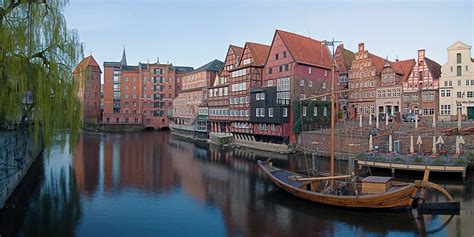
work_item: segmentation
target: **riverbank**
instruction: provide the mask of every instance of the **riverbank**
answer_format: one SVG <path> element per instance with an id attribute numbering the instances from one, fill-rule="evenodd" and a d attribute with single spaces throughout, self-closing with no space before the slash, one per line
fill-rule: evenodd
<path id="1" fill-rule="evenodd" d="M 44 148 L 41 137 L 37 144 L 36 144 L 29 132 L 27 128 L 11 131 L 0 131 L 0 167 L 1 165 L 0 174 L 0 209 L 3 209 L 5 203 L 22 181 L 24 177 L 28 172 L 35 159 L 40 155 Z"/>

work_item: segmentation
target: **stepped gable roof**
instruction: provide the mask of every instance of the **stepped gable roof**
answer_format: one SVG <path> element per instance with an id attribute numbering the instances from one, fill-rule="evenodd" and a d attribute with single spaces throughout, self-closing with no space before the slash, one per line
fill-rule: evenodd
<path id="1" fill-rule="evenodd" d="M 102 72 L 99 65 L 92 55 L 90 55 L 81 60 L 81 61 L 76 67 L 73 72 L 74 73 L 76 73 L 79 69 L 86 68 L 88 66 L 97 67 L 100 73 L 102 73 Z"/>
<path id="2" fill-rule="evenodd" d="M 257 43 L 249 42 L 246 43 L 246 44 L 250 51 L 252 55 L 254 62 L 255 65 L 264 65 L 266 61 L 270 50 L 270 46 Z M 242 58 L 243 54 L 241 57 Z"/>
<path id="3" fill-rule="evenodd" d="M 433 79 L 439 79 L 441 75 L 441 65 L 434 61 L 426 57 L 425 58 L 425 62 L 431 75 Z"/>
<path id="4" fill-rule="evenodd" d="M 194 72 L 203 71 L 211 71 L 218 72 L 223 68 L 224 64 L 223 62 L 217 59 L 214 60 L 196 69 Z"/>
<path id="5" fill-rule="evenodd" d="M 355 59 L 355 55 L 352 51 L 345 49 L 343 44 L 340 44 L 337 48 L 335 54 L 335 58 L 338 72 L 346 72 L 350 70 L 352 65 L 352 61 Z"/>
<path id="6" fill-rule="evenodd" d="M 290 54 L 295 61 L 299 63 L 330 69 L 332 65 L 332 59 L 328 49 L 321 41 L 315 40 L 308 37 L 280 30 L 276 30 L 275 34 L 278 34 L 288 50 Z"/>

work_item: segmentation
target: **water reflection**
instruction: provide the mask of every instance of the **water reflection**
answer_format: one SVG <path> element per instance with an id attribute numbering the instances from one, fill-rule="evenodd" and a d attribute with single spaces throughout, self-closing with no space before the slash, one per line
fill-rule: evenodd
<path id="1" fill-rule="evenodd" d="M 243 149 L 230 150 L 181 140 L 166 133 L 85 133 L 80 139 L 72 155 L 55 147 L 37 170 L 44 173 L 44 177 L 25 185 L 27 191 L 37 193 L 19 205 L 28 208 L 17 211 L 14 222 L 5 223 L 5 212 L 0 212 L 1 227 L 6 226 L 10 230 L 0 232 L 3 237 L 18 232 L 26 236 L 61 236 L 78 235 L 135 236 L 157 234 L 182 236 L 192 235 L 269 236 L 292 236 L 305 235 L 326 236 L 405 235 L 409 236 L 430 234 L 470 236 L 474 231 L 469 218 L 473 214 L 472 195 L 473 177 L 463 184 L 453 182 L 444 185 L 462 205 L 461 215 L 455 216 L 450 221 L 449 216 L 429 215 L 418 217 L 409 212 L 395 213 L 369 213 L 322 206 L 296 199 L 275 187 L 258 167 L 255 160 L 268 158 L 263 154 Z M 304 159 L 281 156 L 275 157 L 274 164 L 294 170 L 304 170 L 306 163 Z M 327 162 L 318 161 L 317 167 L 328 167 Z M 440 196 L 433 192 L 432 200 L 442 200 Z"/>

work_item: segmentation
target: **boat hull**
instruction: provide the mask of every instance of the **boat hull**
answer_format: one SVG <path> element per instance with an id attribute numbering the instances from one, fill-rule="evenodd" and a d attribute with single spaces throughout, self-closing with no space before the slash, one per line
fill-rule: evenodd
<path id="1" fill-rule="evenodd" d="M 326 194 L 318 193 L 320 192 L 309 191 L 300 187 L 293 185 L 287 181 L 286 182 L 281 178 L 275 176 L 272 172 L 277 170 L 267 165 L 259 163 L 259 165 L 275 184 L 289 193 L 295 196 L 312 202 L 348 208 L 375 209 L 396 209 L 409 208 L 411 207 L 417 190 L 415 184 L 409 184 L 400 187 L 395 190 L 379 194 L 373 194 L 354 196 L 346 196 Z"/>

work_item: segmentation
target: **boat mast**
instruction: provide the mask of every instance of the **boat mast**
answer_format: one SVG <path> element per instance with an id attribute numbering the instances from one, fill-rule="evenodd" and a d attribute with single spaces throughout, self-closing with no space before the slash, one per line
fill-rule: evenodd
<path id="1" fill-rule="evenodd" d="M 331 71 L 332 69 L 331 94 L 331 114 L 330 147 L 330 176 L 334 176 L 334 166 L 335 159 L 334 155 L 335 149 L 334 144 L 335 138 L 334 140 L 335 120 L 335 77 L 336 67 L 335 52 L 334 47 L 335 49 L 335 44 L 340 43 L 342 43 L 342 41 L 335 41 L 333 37 L 332 41 L 324 41 L 325 46 L 332 46 L 332 64 Z"/>

